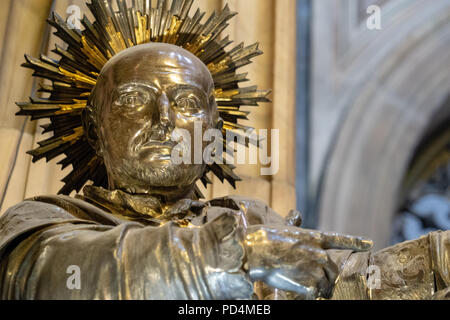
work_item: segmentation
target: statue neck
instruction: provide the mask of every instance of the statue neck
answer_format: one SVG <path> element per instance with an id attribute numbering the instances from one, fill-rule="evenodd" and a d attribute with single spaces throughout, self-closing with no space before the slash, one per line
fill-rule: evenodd
<path id="1" fill-rule="evenodd" d="M 185 220 L 190 213 L 200 214 L 201 209 L 206 205 L 204 203 L 184 197 L 180 199 L 180 195 L 172 198 L 168 198 L 166 193 L 162 196 L 146 194 L 142 193 L 138 194 L 131 194 L 125 191 L 118 189 L 112 190 L 108 190 L 101 187 L 97 187 L 90 185 L 83 187 L 83 195 L 80 195 L 81 198 L 107 209 L 110 212 L 118 216 L 136 219 L 150 219 L 151 223 L 162 223 L 174 220 Z"/>
<path id="2" fill-rule="evenodd" d="M 169 207 L 183 199 L 188 199 L 193 200 L 195 197 L 195 183 L 191 184 L 193 185 L 178 187 L 156 187 L 150 186 L 147 188 L 125 187 L 120 187 L 110 179 L 109 190 L 120 190 L 127 193 L 131 195 L 142 195 L 154 197 L 158 199 L 163 206 Z"/>
<path id="3" fill-rule="evenodd" d="M 159 199 L 163 205 L 169 207 L 183 199 L 188 199 L 193 200 L 195 196 L 195 184 L 185 187 L 152 187 L 147 190 L 138 190 L 137 194 L 143 194 L 155 197 Z"/>

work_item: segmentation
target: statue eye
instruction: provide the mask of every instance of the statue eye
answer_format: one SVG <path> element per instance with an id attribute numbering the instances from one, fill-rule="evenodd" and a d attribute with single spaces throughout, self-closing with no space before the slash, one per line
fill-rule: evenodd
<path id="1" fill-rule="evenodd" d="M 199 99 L 193 96 L 188 96 L 190 97 L 183 97 L 176 99 L 176 105 L 181 111 L 186 112 L 191 112 L 195 113 L 199 111 L 200 107 L 200 103 Z"/>
<path id="2" fill-rule="evenodd" d="M 126 93 L 120 96 L 118 100 L 117 100 L 115 104 L 121 106 L 127 106 L 133 108 L 140 107 L 146 104 L 147 100 L 147 99 L 140 94 L 136 92 L 137 93 L 129 92 L 131 93 Z"/>
<path id="3" fill-rule="evenodd" d="M 143 100 L 140 97 L 136 96 L 129 96 L 127 97 L 126 98 L 126 104 L 129 105 L 141 105 L 143 104 Z"/>

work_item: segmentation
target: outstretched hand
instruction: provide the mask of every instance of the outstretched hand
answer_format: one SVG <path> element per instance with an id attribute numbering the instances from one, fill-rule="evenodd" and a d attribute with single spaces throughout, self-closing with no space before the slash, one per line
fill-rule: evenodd
<path id="1" fill-rule="evenodd" d="M 334 262 L 330 259 L 326 250 L 331 249 L 350 250 L 358 252 L 370 250 L 373 246 L 372 241 L 359 237 L 317 231 L 285 226 L 274 226 L 257 225 L 246 228 L 244 243 L 247 255 L 247 267 L 249 275 L 253 281 L 263 281 L 268 285 L 275 288 L 296 293 L 300 299 L 315 299 L 319 297 L 330 298 L 338 273 L 338 269 Z"/>

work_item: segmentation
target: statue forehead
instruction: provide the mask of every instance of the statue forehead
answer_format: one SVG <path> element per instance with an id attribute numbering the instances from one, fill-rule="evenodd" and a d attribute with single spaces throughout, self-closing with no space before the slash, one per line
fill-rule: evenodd
<path id="1" fill-rule="evenodd" d="M 111 59 L 104 67 L 101 72 L 101 78 L 105 80 L 109 80 L 118 85 L 129 81 L 150 80 L 155 77 L 162 78 L 166 76 L 169 82 L 174 79 L 173 75 L 178 75 L 183 76 L 183 80 L 192 81 L 202 85 L 206 89 L 210 89 L 213 82 L 211 74 L 205 64 L 197 57 L 188 51 L 180 47 L 173 45 L 161 43 L 150 43 L 133 47 L 123 51 Z"/>

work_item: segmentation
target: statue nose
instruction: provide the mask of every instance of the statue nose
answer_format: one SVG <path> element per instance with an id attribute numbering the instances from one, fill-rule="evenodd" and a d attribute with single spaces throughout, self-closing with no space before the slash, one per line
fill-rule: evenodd
<path id="1" fill-rule="evenodd" d="M 155 140 L 162 141 L 170 139 L 170 132 L 174 127 L 173 121 L 171 119 L 171 106 L 170 101 L 166 93 L 164 92 L 158 97 L 157 102 L 158 110 L 158 114 L 155 113 L 155 121 L 152 126 L 151 131 L 150 139 Z"/>
<path id="2" fill-rule="evenodd" d="M 163 92 L 160 96 L 158 100 L 159 116 L 160 124 L 167 127 L 171 125 L 170 109 L 171 107 L 170 101 L 166 93 Z"/>

